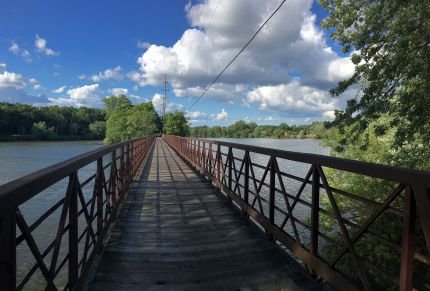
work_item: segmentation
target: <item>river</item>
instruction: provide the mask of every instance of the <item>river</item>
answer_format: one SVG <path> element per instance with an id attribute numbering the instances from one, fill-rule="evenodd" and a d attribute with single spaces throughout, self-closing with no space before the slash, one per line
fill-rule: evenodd
<path id="1" fill-rule="evenodd" d="M 45 167 L 100 147 L 102 143 L 98 141 L 80 141 L 76 142 L 12 142 L 0 143 L 0 185 Z M 284 150 L 329 155 L 329 149 L 321 146 L 319 140 L 311 139 L 242 139 L 218 138 L 218 140 L 279 149 Z M 65 178 L 19 207 L 29 225 L 33 222 L 51 206 L 64 197 L 67 182 Z M 59 218 L 60 210 L 53 213 L 43 224 L 32 233 L 42 252 L 55 237 Z M 24 276 L 35 262 L 24 241 L 17 249 L 17 282 L 21 281 Z M 304 177 L 309 169 L 309 165 L 283 160 L 278 160 L 279 167 L 291 174 Z M 35 275 L 27 285 L 25 289 L 42 289 L 45 283 L 40 271 L 36 271 Z M 94 173 L 96 167 L 94 163 L 79 171 L 79 177 L 81 182 Z M 288 192 L 295 193 L 301 184 L 291 179 L 284 179 L 285 185 Z M 294 212 L 297 217 L 303 220 L 308 219 L 308 210 L 298 204 Z M 265 166 L 268 161 L 267 157 L 251 153 L 251 160 L 255 163 Z M 61 284 L 67 273 L 67 263 L 55 282 Z M 83 190 L 87 197 L 92 193 L 91 183 Z M 285 204 L 281 195 L 276 195 L 276 204 Z M 255 167 L 255 175 L 261 178 L 263 170 Z M 268 191 L 264 186 L 260 192 L 263 197 L 267 197 Z M 305 229 L 298 227 L 299 232 L 306 238 L 308 236 Z M 284 218 L 278 213 L 274 218 L 279 222 Z M 50 259 L 50 254 L 45 258 L 45 262 L 49 267 Z M 239 157 L 243 154 L 239 151 L 235 151 L 235 156 Z M 303 198 L 308 198 L 308 192 L 307 186 Z M 67 235 L 62 239 L 67 242 Z M 250 185 L 250 189 L 254 190 L 254 186 Z M 289 223 L 285 228 L 289 230 Z M 241 164 L 237 164 L 237 170 Z M 60 251 L 60 258 L 63 257 Z"/>

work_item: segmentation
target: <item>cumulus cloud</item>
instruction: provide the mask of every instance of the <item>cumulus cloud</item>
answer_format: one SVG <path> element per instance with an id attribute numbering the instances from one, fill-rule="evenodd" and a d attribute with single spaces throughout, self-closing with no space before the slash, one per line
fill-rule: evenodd
<path id="1" fill-rule="evenodd" d="M 188 119 L 191 124 L 195 123 L 199 123 L 207 121 L 207 114 L 203 113 L 205 112 L 195 111 L 186 111 L 185 113 L 185 117 Z"/>
<path id="2" fill-rule="evenodd" d="M 6 69 L 7 65 L 4 63 L 0 63 L 0 72 L 2 72 Z"/>
<path id="3" fill-rule="evenodd" d="M 12 87 L 17 88 L 23 88 L 25 84 L 24 80 L 21 74 L 14 73 L 12 72 L 5 71 L 2 73 L 0 73 L 0 88 Z"/>
<path id="4" fill-rule="evenodd" d="M 228 113 L 224 110 L 226 109 L 222 108 L 221 112 L 214 114 L 211 115 L 211 116 L 214 120 L 218 120 L 220 121 L 224 120 L 228 120 Z"/>
<path id="5" fill-rule="evenodd" d="M 210 32 L 205 38 L 205 32 L 208 28 L 209 13 L 214 10 L 217 4 L 217 0 L 207 0 L 202 3 L 187 6 L 186 11 L 188 20 L 193 27 L 185 31 L 179 40 L 171 47 L 152 45 L 139 57 L 138 62 L 140 68 L 139 72 L 135 72 L 132 79 L 136 81 L 141 85 L 156 85 L 161 84 L 165 73 L 169 71 L 169 78 L 174 89 L 178 91 L 200 87 L 204 88 L 219 72 L 256 30 L 261 23 L 276 6 L 279 1 L 272 0 L 268 1 L 250 0 L 224 1 L 218 8 L 210 28 Z M 220 82 L 233 85 L 242 84 L 253 84 L 257 85 L 262 83 L 279 84 L 288 79 L 291 71 L 299 71 L 307 85 L 326 86 L 350 73 L 351 64 L 349 58 L 341 58 L 325 43 L 321 29 L 316 24 L 316 17 L 311 11 L 311 1 L 293 0 L 288 2 L 268 24 L 254 41 L 240 57 L 224 74 Z M 340 75 L 335 73 L 340 71 L 345 73 Z M 288 19 L 288 26 L 285 25 L 285 19 Z M 195 46 L 200 44 L 198 52 Z"/>
<path id="6" fill-rule="evenodd" d="M 333 110 L 342 103 L 331 99 L 325 92 L 339 81 L 351 76 L 355 69 L 349 57 L 340 56 L 326 43 L 322 29 L 317 24 L 317 17 L 311 10 L 312 0 L 290 0 L 270 21 L 253 42 L 227 70 L 220 79 L 206 94 L 203 98 L 225 102 L 236 103 L 241 100 L 245 100 L 244 107 L 256 102 L 263 111 L 282 99 L 288 100 L 298 112 L 297 115 L 322 115 L 326 112 Z M 164 81 L 164 74 L 168 72 L 168 79 L 176 96 L 181 97 L 192 98 L 200 95 L 206 87 L 225 66 L 280 2 L 276 0 L 247 0 L 223 1 L 217 8 L 218 0 L 205 0 L 200 3 L 188 4 L 185 10 L 191 28 L 186 30 L 173 46 L 166 46 L 153 44 L 145 46 L 146 50 L 138 58 L 138 70 L 129 73 L 128 77 L 140 86 L 159 86 Z M 284 88 L 295 89 L 295 95 L 279 96 L 273 101 L 263 93 L 267 88 L 287 94 Z M 292 114 L 291 107 L 278 105 L 271 108 L 283 114 Z M 210 25 L 211 13 L 217 10 Z M 302 106 L 302 102 L 311 107 Z"/>
<path id="7" fill-rule="evenodd" d="M 53 90 L 52 92 L 55 93 L 59 94 L 64 93 L 66 88 L 68 87 L 66 86 L 62 86 L 58 88 Z"/>
<path id="8" fill-rule="evenodd" d="M 162 113 L 163 111 L 163 102 L 164 96 L 158 93 L 157 93 L 155 94 L 154 94 L 152 99 L 152 103 L 155 109 L 158 113 Z M 166 112 L 172 112 L 179 111 L 183 109 L 183 105 L 172 102 L 167 102 L 166 107 Z"/>
<path id="9" fill-rule="evenodd" d="M 255 103 L 259 105 L 259 108 L 263 110 L 276 111 L 284 115 L 301 117 L 316 116 L 325 116 L 336 108 L 337 100 L 330 97 L 328 93 L 325 91 L 314 88 L 310 86 L 302 85 L 298 80 L 294 80 L 289 83 L 271 86 L 260 86 L 247 93 L 246 98 L 246 103 Z"/>
<path id="10" fill-rule="evenodd" d="M 38 35 L 36 35 L 35 44 L 35 46 L 38 52 L 43 53 L 48 56 L 56 56 L 60 54 L 60 53 L 53 50 L 47 47 L 47 43 L 46 39 L 42 38 Z"/>
<path id="11" fill-rule="evenodd" d="M 32 61 L 30 53 L 26 50 L 25 49 L 21 49 L 19 45 L 16 42 L 12 41 L 10 46 L 8 50 L 12 53 L 16 55 L 18 55 L 22 57 L 25 61 L 30 62 Z"/>
<path id="12" fill-rule="evenodd" d="M 31 78 L 30 80 L 29 78 L 29 83 L 32 85 L 34 90 L 38 90 L 42 89 L 42 87 L 39 83 L 35 78 Z"/>
<path id="13" fill-rule="evenodd" d="M 98 107 L 102 105 L 101 98 L 101 92 L 99 88 L 99 84 L 93 84 L 91 85 L 85 85 L 81 87 L 72 88 L 67 91 L 67 97 L 53 98 L 48 98 L 53 104 L 65 106 L 65 105 L 78 107 L 83 106 Z"/>
<path id="14" fill-rule="evenodd" d="M 128 89 L 124 88 L 112 88 L 110 91 L 112 95 L 118 96 L 119 95 L 128 95 Z"/>
<path id="15" fill-rule="evenodd" d="M 122 70 L 120 66 L 116 66 L 118 67 L 106 69 L 105 71 L 100 72 L 97 74 L 91 76 L 91 80 L 95 82 L 99 82 L 101 81 L 110 79 L 121 80 L 123 77 L 121 73 L 121 69 Z"/>

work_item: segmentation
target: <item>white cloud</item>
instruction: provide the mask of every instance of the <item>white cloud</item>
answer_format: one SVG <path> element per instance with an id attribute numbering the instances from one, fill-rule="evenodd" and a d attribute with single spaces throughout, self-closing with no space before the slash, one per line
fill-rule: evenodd
<path id="1" fill-rule="evenodd" d="M 99 88 L 99 84 L 94 84 L 90 85 L 86 85 L 81 87 L 70 89 L 67 92 L 68 97 L 54 98 L 48 98 L 51 103 L 59 105 L 77 106 L 75 107 L 84 106 L 98 107 L 102 105 L 101 98 L 101 92 Z"/>
<path id="2" fill-rule="evenodd" d="M 151 45 L 149 42 L 139 41 L 138 40 L 137 46 L 138 48 L 145 49 L 149 48 Z"/>
<path id="3" fill-rule="evenodd" d="M 212 118 L 216 120 L 227 120 L 228 118 L 228 113 L 224 110 L 226 109 L 222 108 L 221 112 L 214 114 L 211 115 Z"/>
<path id="4" fill-rule="evenodd" d="M 113 95 L 117 96 L 120 95 L 128 95 L 129 92 L 128 89 L 124 88 L 112 88 L 110 91 L 112 94 Z"/>
<path id="5" fill-rule="evenodd" d="M 272 86 L 261 86 L 254 89 L 246 94 L 246 101 L 248 104 L 255 103 L 259 105 L 259 108 L 263 110 L 276 111 L 284 115 L 293 116 L 303 116 L 307 117 L 312 116 L 325 116 L 336 108 L 337 100 L 329 96 L 327 92 L 310 86 L 302 85 L 297 79 L 290 82 L 291 83 Z"/>
<path id="6" fill-rule="evenodd" d="M 18 54 L 20 52 L 20 48 L 18 44 L 17 43 L 12 41 L 11 44 L 11 45 L 8 50 L 14 54 Z"/>
<path id="7" fill-rule="evenodd" d="M 207 120 L 207 114 L 203 113 L 205 112 L 195 111 L 186 111 L 185 113 L 185 117 L 188 119 L 191 124 L 198 123 L 206 122 Z"/>
<path id="8" fill-rule="evenodd" d="M 203 98 L 232 103 L 236 103 L 250 92 L 262 87 L 291 86 L 296 82 L 294 78 L 298 78 L 303 91 L 310 90 L 324 96 L 324 101 L 319 101 L 321 106 L 330 108 L 316 110 L 314 106 L 301 108 L 301 102 L 312 104 L 309 100 L 296 100 L 292 103 L 303 115 L 307 111 L 312 113 L 332 110 L 336 103 L 328 98 L 325 92 L 339 81 L 352 75 L 354 67 L 349 57 L 341 57 L 326 43 L 322 29 L 317 24 L 316 15 L 311 11 L 312 0 L 289 0 L 262 30 L 255 40 L 229 68 Z M 179 97 L 195 97 L 200 95 L 206 87 L 233 57 L 267 17 L 280 3 L 276 0 L 246 0 L 222 1 L 217 9 L 210 27 L 208 22 L 219 0 L 205 0 L 200 3 L 188 4 L 185 11 L 191 28 L 186 30 L 173 46 L 150 44 L 138 59 L 139 70 L 129 73 L 128 77 L 140 86 L 159 86 L 163 82 L 166 72 L 175 95 Z M 291 113 L 288 106 L 278 106 L 274 109 L 282 113 Z M 264 109 L 264 104 L 271 105 L 270 100 L 265 100 L 260 108 Z"/>
<path id="9" fill-rule="evenodd" d="M 155 109 L 158 113 L 162 113 L 163 111 L 163 102 L 164 96 L 158 93 L 157 93 L 155 94 L 154 94 L 152 99 L 152 103 Z M 183 109 L 183 105 L 171 102 L 167 102 L 166 107 L 166 112 L 172 112 L 179 111 Z"/>
<path id="10" fill-rule="evenodd" d="M 68 86 L 62 86 L 52 91 L 54 93 L 55 93 L 59 94 L 64 93 L 64 92 L 67 87 Z"/>
<path id="11" fill-rule="evenodd" d="M 206 117 L 206 114 L 202 112 L 198 111 L 186 111 L 185 114 L 186 117 L 192 119 L 198 119 Z"/>
<path id="12" fill-rule="evenodd" d="M 29 78 L 29 83 L 32 85 L 34 90 L 38 90 L 42 89 L 42 87 L 35 78 L 31 78 L 30 80 Z"/>
<path id="13" fill-rule="evenodd" d="M 136 103 L 144 102 L 148 102 L 150 100 L 141 97 L 141 96 L 131 94 L 130 96 L 129 94 L 129 98 Z"/>
<path id="14" fill-rule="evenodd" d="M 84 74 L 82 74 L 78 76 L 78 79 L 82 80 L 86 79 L 87 76 Z"/>
<path id="15" fill-rule="evenodd" d="M 53 50 L 49 48 L 46 47 L 47 43 L 46 39 L 39 37 L 39 35 L 36 35 L 35 44 L 35 46 L 38 52 L 46 54 L 48 56 L 56 56 L 60 54 L 60 53 Z"/>
<path id="16" fill-rule="evenodd" d="M 152 45 L 139 57 L 138 62 L 141 72 L 134 72 L 133 79 L 141 85 L 158 85 L 162 83 L 165 73 L 169 72 L 169 78 L 174 89 L 179 91 L 199 87 L 204 88 L 220 71 L 256 30 L 261 23 L 279 2 L 275 0 L 262 1 L 251 0 L 224 1 L 218 8 L 210 28 L 210 32 L 205 38 L 205 32 L 208 28 L 207 18 L 211 18 L 207 14 L 214 10 L 218 0 L 208 0 L 203 3 L 188 6 L 186 10 L 188 20 L 192 26 L 200 28 L 191 28 L 185 31 L 179 40 L 171 47 Z M 325 43 L 322 30 L 316 25 L 316 17 L 311 11 L 311 0 L 292 0 L 287 3 L 268 24 L 254 41 L 223 75 L 220 82 L 233 85 L 242 84 L 251 84 L 258 85 L 262 83 L 279 84 L 289 78 L 289 74 L 293 71 L 299 71 L 303 76 L 303 82 L 309 85 L 327 86 L 345 76 L 350 70 L 349 57 L 339 62 L 340 57 Z M 328 74 L 328 67 L 342 67 L 344 75 Z M 201 43 L 199 51 L 195 47 Z M 285 27 L 285 19 L 289 20 Z"/>
<path id="17" fill-rule="evenodd" d="M 24 87 L 25 83 L 21 74 L 14 73 L 12 72 L 5 71 L 2 73 L 0 73 L 0 88 L 12 87 L 17 88 L 22 88 Z"/>
<path id="18" fill-rule="evenodd" d="M 30 62 L 32 61 L 30 53 L 26 50 L 25 49 L 21 49 L 17 43 L 13 41 L 12 41 L 10 46 L 8 50 L 12 53 L 16 55 L 20 55 L 25 61 Z"/>
<path id="19" fill-rule="evenodd" d="M 7 65 L 4 63 L 0 63 L 0 72 L 2 72 L 6 69 Z"/>
<path id="20" fill-rule="evenodd" d="M 120 72 L 122 70 L 120 66 L 118 66 L 114 68 L 107 69 L 104 71 L 100 72 L 97 74 L 91 76 L 91 80 L 95 82 L 99 82 L 105 80 L 111 79 L 120 80 L 123 78 Z"/>

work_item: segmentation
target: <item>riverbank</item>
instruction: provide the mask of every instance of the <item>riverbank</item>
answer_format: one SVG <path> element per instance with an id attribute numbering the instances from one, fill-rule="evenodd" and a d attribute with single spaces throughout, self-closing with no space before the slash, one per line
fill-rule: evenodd
<path id="1" fill-rule="evenodd" d="M 99 141 L 104 139 L 100 137 L 92 135 L 90 136 L 56 136 L 58 135 L 43 137 L 43 138 L 31 135 L 0 135 L 0 142 L 8 142 L 29 141 L 88 141 L 95 140 Z"/>

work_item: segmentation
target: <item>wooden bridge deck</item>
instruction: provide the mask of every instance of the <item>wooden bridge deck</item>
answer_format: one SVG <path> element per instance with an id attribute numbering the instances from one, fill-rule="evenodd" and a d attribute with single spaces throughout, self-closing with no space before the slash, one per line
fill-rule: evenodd
<path id="1" fill-rule="evenodd" d="M 270 242 L 259 228 L 243 216 L 239 210 L 223 195 L 219 193 L 203 178 L 198 175 L 159 137 L 146 164 L 144 173 L 139 182 L 134 184 L 127 198 L 111 237 L 88 287 L 92 290 L 274 290 L 317 290 L 320 286 L 310 279 L 297 263 L 282 253 L 277 246 Z"/>

